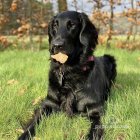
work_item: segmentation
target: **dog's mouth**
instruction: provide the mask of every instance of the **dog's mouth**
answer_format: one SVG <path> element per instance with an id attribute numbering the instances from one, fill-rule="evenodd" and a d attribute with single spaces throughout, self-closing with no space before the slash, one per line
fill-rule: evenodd
<path id="1" fill-rule="evenodd" d="M 60 52 L 52 55 L 51 54 L 51 58 L 57 62 L 61 63 L 62 64 L 66 63 L 66 62 L 68 59 L 68 55 L 66 53 Z"/>

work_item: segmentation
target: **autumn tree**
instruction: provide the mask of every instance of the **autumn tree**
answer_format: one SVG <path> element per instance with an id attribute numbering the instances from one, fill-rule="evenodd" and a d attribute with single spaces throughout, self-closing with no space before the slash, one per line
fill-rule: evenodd
<path id="1" fill-rule="evenodd" d="M 110 8 L 110 12 L 109 25 L 108 33 L 107 44 L 106 43 L 107 48 L 110 48 L 110 41 L 112 37 L 113 31 L 113 25 L 114 13 L 114 9 L 113 11 L 114 7 L 113 9 L 114 5 L 114 1 L 113 0 L 109 0 Z"/>
<path id="2" fill-rule="evenodd" d="M 135 24 L 134 22 L 135 26 L 135 29 L 133 29 L 134 31 L 133 37 L 133 41 L 135 41 L 138 30 L 138 26 L 140 25 L 140 19 L 139 21 L 140 17 L 140 10 L 138 10 L 140 7 L 140 1 L 137 1 L 135 11 L 136 9 L 136 13 L 134 17 Z"/>
<path id="3" fill-rule="evenodd" d="M 67 10 L 67 1 L 65 0 L 58 0 L 58 8 L 59 12 L 62 12 Z"/>
<path id="4" fill-rule="evenodd" d="M 126 13 L 128 14 L 127 17 L 128 15 L 128 20 L 131 21 L 135 20 L 134 19 L 134 15 L 132 13 L 134 10 L 134 0 L 131 0 L 131 9 L 128 9 L 130 10 Z M 129 29 L 127 36 L 127 42 L 129 40 L 131 35 L 132 35 L 133 31 L 133 26 L 134 28 L 133 24 L 134 24 L 132 21 L 130 26 Z"/>
<path id="5" fill-rule="evenodd" d="M 0 34 L 7 35 L 17 35 L 18 39 L 22 41 L 21 46 L 23 49 L 26 45 L 27 46 L 27 44 L 25 44 L 25 39 L 26 41 L 28 36 L 30 41 L 30 43 L 28 43 L 28 47 L 32 49 L 33 51 L 34 38 L 33 40 L 34 35 L 39 35 L 39 48 L 41 48 L 42 39 L 42 35 L 46 34 L 47 28 L 47 23 L 51 17 L 53 13 L 52 10 L 52 5 L 48 0 L 45 4 L 44 1 L 44 0 L 39 1 L 31 0 L 0 0 Z M 4 40 L 5 37 L 1 37 L 1 40 Z M 18 44 L 17 43 L 17 41 L 15 41 L 14 45 Z"/>
<path id="6" fill-rule="evenodd" d="M 94 10 L 93 14 L 95 19 L 97 20 L 97 24 L 96 25 L 99 33 L 101 24 L 102 21 L 101 16 L 102 13 L 101 10 L 103 6 L 102 1 L 100 0 L 93 0 L 93 2 L 95 2 L 94 6 Z M 97 16 L 98 14 L 98 18 Z M 95 15 L 94 16 L 94 14 L 95 14 Z"/>

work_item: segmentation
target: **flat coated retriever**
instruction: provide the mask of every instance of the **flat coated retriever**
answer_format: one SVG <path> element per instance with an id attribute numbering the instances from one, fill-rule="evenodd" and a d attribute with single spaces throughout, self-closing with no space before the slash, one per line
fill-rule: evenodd
<path id="1" fill-rule="evenodd" d="M 100 127 L 101 123 L 100 120 L 103 109 L 103 106 L 108 97 L 110 93 L 111 86 L 115 79 L 116 75 L 116 65 L 114 57 L 109 55 L 105 55 L 101 57 L 97 57 L 93 56 L 93 52 L 98 42 L 98 34 L 96 29 L 85 14 L 73 11 L 67 11 L 57 15 L 53 18 L 49 24 L 48 31 L 50 48 L 49 49 L 51 55 L 58 54 L 60 52 L 67 55 L 68 57 L 67 61 L 63 64 L 50 57 L 51 63 L 49 74 L 49 85 L 48 92 L 47 96 L 42 104 L 41 108 L 35 111 L 35 115 L 24 132 L 19 138 L 19 140 L 27 140 L 31 137 L 35 135 L 35 124 L 40 122 L 42 114 L 48 116 L 53 112 L 64 111 L 67 115 L 72 117 L 75 114 L 80 114 L 87 117 L 91 122 L 91 126 L 89 132 L 86 139 L 92 140 L 94 139 L 98 140 L 103 138 L 102 135 L 103 131 Z"/>

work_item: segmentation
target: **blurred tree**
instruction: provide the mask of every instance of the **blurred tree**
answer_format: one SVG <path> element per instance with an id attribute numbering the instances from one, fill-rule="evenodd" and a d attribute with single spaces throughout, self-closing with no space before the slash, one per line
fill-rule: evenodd
<path id="1" fill-rule="evenodd" d="M 113 0 L 109 0 L 110 6 L 110 13 L 109 26 L 108 34 L 107 43 L 106 44 L 107 48 L 110 48 L 110 41 L 112 37 L 113 29 L 113 25 L 114 11 L 114 1 Z"/>
<path id="2" fill-rule="evenodd" d="M 94 19 L 98 20 L 97 21 L 96 26 L 98 30 L 99 33 L 100 31 L 100 27 L 102 23 L 103 19 L 102 18 L 102 11 L 101 10 L 104 6 L 101 0 L 94 0 L 92 1 L 96 3 L 94 5 L 94 9 L 93 13 Z M 98 15 L 98 16 L 97 17 L 97 15 Z"/>
<path id="3" fill-rule="evenodd" d="M 65 0 L 58 0 L 58 8 L 59 12 L 67 11 L 67 1 Z"/>
<path id="4" fill-rule="evenodd" d="M 77 2 L 77 0 L 73 0 L 74 7 L 76 11 L 78 11 Z M 82 10 L 83 10 L 83 9 L 82 8 Z"/>
<path id="5" fill-rule="evenodd" d="M 134 28 L 133 24 L 135 23 L 132 22 L 129 29 L 127 36 L 127 39 L 126 39 L 128 42 L 133 32 L 133 26 Z M 134 8 L 134 0 L 131 0 L 131 9 L 133 12 Z M 128 14 L 128 17 L 129 15 L 132 19 L 133 21 L 134 19 L 134 15 Z"/>
<path id="6" fill-rule="evenodd" d="M 37 41 L 39 49 L 44 47 L 42 41 L 47 29 L 49 19 L 51 18 L 53 14 L 52 7 L 52 3 L 48 0 L 0 0 L 0 42 L 4 42 L 4 43 L 1 44 L 7 44 L 6 41 L 7 42 L 5 37 L 2 36 L 7 35 L 17 35 L 19 40 L 20 40 L 26 43 L 25 38 L 29 37 L 30 43 L 28 41 L 28 44 L 22 43 L 22 48 L 29 47 L 33 49 L 33 44 Z M 140 23 L 140 9 L 139 11 L 140 4 L 140 0 L 134 1 L 136 0 L 121 1 L 123 0 L 87 0 L 87 4 L 91 4 L 94 5 L 93 12 L 91 19 L 98 29 L 102 34 L 102 38 L 101 40 L 105 43 L 106 41 L 106 45 L 109 49 L 112 37 L 115 33 L 115 35 L 119 33 L 124 34 L 128 33 L 126 37 L 128 39 L 124 40 L 128 43 L 131 41 L 130 37 L 133 35 L 133 40 L 137 39 L 136 38 L 136 34 L 138 34 L 140 29 L 139 27 Z M 59 0 L 53 2 L 58 2 L 59 12 L 66 11 L 67 9 L 67 4 L 71 4 L 70 5 L 74 7 L 76 11 L 81 10 L 84 12 L 88 12 L 85 8 L 81 7 L 77 7 L 79 6 L 78 0 L 72 0 L 73 3 L 69 3 L 65 0 Z M 121 14 L 119 13 L 115 13 L 116 9 L 116 4 L 121 7 L 123 12 Z M 39 35 L 36 40 L 34 36 L 34 35 Z M 126 28 L 122 28 L 124 27 L 122 25 L 126 26 Z M 125 40 L 130 40 L 129 42 Z M 136 5 L 137 2 L 137 7 Z M 130 7 L 132 8 L 127 8 Z"/>
<path id="7" fill-rule="evenodd" d="M 139 8 L 140 1 L 137 1 L 135 11 L 136 11 L 135 14 L 134 18 L 135 22 L 135 29 L 132 30 L 134 30 L 133 37 L 133 41 L 135 41 L 138 30 L 138 24 L 139 26 L 138 21 L 140 17 L 139 12 L 140 14 L 140 11 L 138 11 L 138 6 Z"/>
<path id="8" fill-rule="evenodd" d="M 37 43 L 39 43 L 39 48 L 41 48 L 42 38 L 43 35 L 46 34 L 47 28 L 47 23 L 52 16 L 53 15 L 52 8 L 52 3 L 51 5 L 50 1 L 44 2 L 44 0 L 39 1 L 35 0 L 0 0 L 0 34 L 5 35 L 17 35 L 18 39 L 22 41 L 21 46 L 23 48 L 28 47 L 33 50 L 34 39 L 34 35 L 39 35 L 39 39 L 38 39 Z M 25 44 L 25 38 L 29 37 L 29 42 Z M 1 38 L 1 40 L 4 40 L 4 38 Z"/>

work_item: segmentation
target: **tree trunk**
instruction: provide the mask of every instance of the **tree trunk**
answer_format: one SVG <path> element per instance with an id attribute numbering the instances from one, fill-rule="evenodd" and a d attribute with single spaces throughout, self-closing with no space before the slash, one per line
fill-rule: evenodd
<path id="1" fill-rule="evenodd" d="M 136 19 L 135 31 L 133 37 L 133 41 L 137 40 L 136 39 L 136 37 L 138 29 L 137 18 Z"/>
<path id="2" fill-rule="evenodd" d="M 67 1 L 65 0 L 58 0 L 58 8 L 59 12 L 67 11 Z"/>
<path id="3" fill-rule="evenodd" d="M 128 33 L 126 41 L 129 41 L 131 36 L 133 32 L 133 24 L 135 23 L 131 23 L 129 33 Z M 131 8 L 134 9 L 134 0 L 131 0 Z M 134 18 L 134 16 L 131 17 Z"/>
<path id="4" fill-rule="evenodd" d="M 4 0 L 0 0 L 0 14 L 4 14 Z"/>
<path id="5" fill-rule="evenodd" d="M 42 44 L 42 40 L 43 38 L 42 33 L 42 29 L 40 27 L 39 32 L 39 48 L 37 49 L 41 50 Z M 42 23 L 43 20 L 43 5 L 41 5 L 40 10 L 40 17 Z M 40 1 L 43 3 L 43 0 Z"/>
<path id="6" fill-rule="evenodd" d="M 138 11 L 137 12 L 134 18 L 135 18 L 135 31 L 133 35 L 133 41 L 135 41 L 138 29 L 138 25 L 137 21 L 138 15 Z M 136 10 L 138 10 L 138 8 L 136 4 Z"/>
<path id="7" fill-rule="evenodd" d="M 102 4 L 101 0 L 94 0 L 94 3 L 95 1 L 97 5 L 94 7 L 96 11 L 97 8 L 97 12 L 101 13 Z M 101 21 L 98 21 L 97 26 L 98 34 L 100 31 Z"/>
<path id="8" fill-rule="evenodd" d="M 34 47 L 33 49 L 33 38 L 32 27 L 33 29 L 32 20 L 32 0 L 29 0 L 29 12 L 30 26 L 29 32 L 30 46 L 30 47 L 33 52 Z"/>
<path id="9" fill-rule="evenodd" d="M 110 0 L 110 10 L 111 10 L 109 24 L 109 31 L 107 41 L 106 47 L 108 48 L 112 47 L 110 45 L 110 40 L 112 39 L 113 25 L 114 12 L 113 7 L 114 3 L 113 5 L 113 0 Z"/>
<path id="10" fill-rule="evenodd" d="M 72 1 L 74 2 L 74 7 L 76 11 L 78 11 L 77 2 L 77 0 Z"/>
<path id="11" fill-rule="evenodd" d="M 4 13 L 4 0 L 0 0 L 0 14 L 3 15 Z M 0 27 L 0 33 L 2 29 L 2 28 L 1 24 Z"/>

